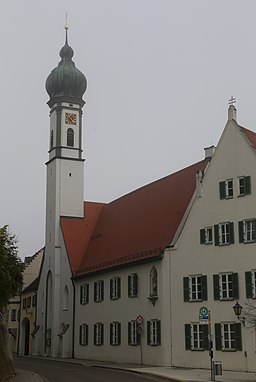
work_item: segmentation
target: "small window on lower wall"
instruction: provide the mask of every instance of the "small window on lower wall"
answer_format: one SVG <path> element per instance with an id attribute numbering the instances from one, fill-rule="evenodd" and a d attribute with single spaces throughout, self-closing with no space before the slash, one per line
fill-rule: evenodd
<path id="1" fill-rule="evenodd" d="M 135 346 L 140 345 L 140 339 L 141 335 L 138 332 L 138 326 L 136 321 L 134 320 L 129 322 L 128 323 L 128 345 Z"/>
<path id="2" fill-rule="evenodd" d="M 102 323 L 98 323 L 94 324 L 94 345 L 99 346 L 103 345 L 104 343 L 104 324 Z"/>
<path id="3" fill-rule="evenodd" d="M 242 351 L 242 342 L 241 327 L 241 323 L 232 323 L 224 322 L 222 323 L 216 323 L 215 326 L 215 342 L 216 350 L 227 351 Z"/>
<path id="4" fill-rule="evenodd" d="M 79 344 L 83 346 L 89 345 L 88 344 L 88 324 L 82 324 L 80 325 L 79 338 Z"/>
<path id="5" fill-rule="evenodd" d="M 190 350 L 199 351 L 208 350 L 209 348 L 208 329 L 208 325 L 206 324 L 192 323 L 190 324 L 185 324 L 185 346 L 186 350 Z"/>
<path id="6" fill-rule="evenodd" d="M 121 345 L 121 323 L 119 322 L 114 322 L 110 323 L 110 345 L 117 346 L 117 345 Z"/>
<path id="7" fill-rule="evenodd" d="M 161 321 L 157 319 L 152 319 L 148 321 L 147 322 L 147 344 L 151 346 L 157 346 L 161 345 Z"/>

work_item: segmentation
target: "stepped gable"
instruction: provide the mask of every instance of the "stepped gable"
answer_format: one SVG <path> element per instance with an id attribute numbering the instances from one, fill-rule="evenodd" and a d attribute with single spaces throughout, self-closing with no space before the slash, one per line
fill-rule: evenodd
<path id="1" fill-rule="evenodd" d="M 130 263 L 161 257 L 165 247 L 171 243 L 190 203 L 196 188 L 196 172 L 204 171 L 209 161 L 208 158 L 136 190 L 106 205 L 85 203 L 85 219 L 81 220 L 61 219 L 61 225 L 73 273 L 78 276 Z"/>

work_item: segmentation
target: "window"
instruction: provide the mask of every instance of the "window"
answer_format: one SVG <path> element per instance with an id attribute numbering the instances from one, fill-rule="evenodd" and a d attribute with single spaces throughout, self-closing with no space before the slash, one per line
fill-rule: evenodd
<path id="1" fill-rule="evenodd" d="M 208 329 L 208 325 L 195 323 L 191 323 L 193 324 L 185 324 L 185 346 L 186 350 L 208 350 L 209 348 Z"/>
<path id="2" fill-rule="evenodd" d="M 22 309 L 26 309 L 27 305 L 27 299 L 25 298 L 23 298 Z"/>
<path id="3" fill-rule="evenodd" d="M 138 275 L 135 273 L 134 273 L 128 276 L 128 297 L 137 297 L 138 293 Z"/>
<path id="4" fill-rule="evenodd" d="M 80 304 L 87 304 L 89 301 L 89 284 L 87 283 L 80 285 Z"/>
<path id="5" fill-rule="evenodd" d="M 32 306 L 35 307 L 37 302 L 37 296 L 35 293 L 32 298 Z"/>
<path id="6" fill-rule="evenodd" d="M 54 148 L 53 147 L 53 130 L 51 130 L 50 139 L 50 149 Z"/>
<path id="7" fill-rule="evenodd" d="M 185 302 L 194 301 L 203 301 L 207 300 L 208 296 L 207 295 L 207 276 L 199 275 L 192 275 L 194 276 L 184 277 L 183 280 L 184 300 Z"/>
<path id="8" fill-rule="evenodd" d="M 140 334 L 138 334 L 137 329 L 137 323 L 134 319 L 133 321 L 128 322 L 128 344 L 132 346 L 135 346 L 140 344 Z"/>
<path id="9" fill-rule="evenodd" d="M 234 242 L 234 226 L 233 222 L 227 222 L 223 223 L 220 223 L 216 225 L 214 225 L 215 245 L 218 246 L 233 244 Z"/>
<path id="10" fill-rule="evenodd" d="M 227 180 L 220 182 L 219 183 L 219 187 L 220 199 L 226 199 L 233 198 L 233 179 L 227 179 Z"/>
<path id="11" fill-rule="evenodd" d="M 104 300 L 104 282 L 103 280 L 99 280 L 94 283 L 94 301 L 96 302 L 100 302 Z"/>
<path id="12" fill-rule="evenodd" d="M 151 346 L 156 346 L 161 345 L 161 321 L 156 319 L 151 319 L 153 320 L 147 321 L 147 344 Z"/>
<path id="13" fill-rule="evenodd" d="M 213 242 L 213 228 L 211 227 L 207 227 L 205 228 L 200 230 L 200 243 L 203 244 L 212 244 Z"/>
<path id="14" fill-rule="evenodd" d="M 121 278 L 119 277 L 115 277 L 110 280 L 110 299 L 113 300 L 120 299 L 121 295 Z"/>
<path id="15" fill-rule="evenodd" d="M 252 270 L 250 271 L 245 272 L 246 294 L 246 298 L 256 298 L 256 270 Z"/>
<path id="16" fill-rule="evenodd" d="M 94 345 L 95 345 L 99 346 L 104 344 L 104 324 L 102 323 L 96 323 L 94 326 Z"/>
<path id="17" fill-rule="evenodd" d="M 67 131 L 67 146 L 72 147 L 74 146 L 74 130 L 72 128 L 68 128 Z"/>
<path id="18" fill-rule="evenodd" d="M 237 299 L 239 298 L 238 279 L 238 273 L 234 273 L 231 272 L 227 273 L 222 273 L 214 275 L 213 274 L 214 294 L 214 300 L 232 300 Z"/>
<path id="19" fill-rule="evenodd" d="M 240 176 L 242 177 L 238 177 L 238 196 L 244 196 L 250 194 L 251 194 L 251 180 L 250 176 Z"/>
<path id="20" fill-rule="evenodd" d="M 110 344 L 114 346 L 122 344 L 121 343 L 121 323 L 119 322 L 114 322 L 110 323 Z"/>
<path id="21" fill-rule="evenodd" d="M 79 344 L 83 346 L 88 345 L 88 324 L 81 324 L 80 327 L 79 340 Z"/>
<path id="22" fill-rule="evenodd" d="M 239 242 L 242 243 L 251 243 L 256 241 L 256 221 L 255 219 L 252 219 L 248 220 L 238 221 L 239 235 Z"/>
<path id="23" fill-rule="evenodd" d="M 68 310 L 69 306 L 69 292 L 68 287 L 66 284 L 63 291 L 63 308 L 64 310 Z"/>
<path id="24" fill-rule="evenodd" d="M 17 312 L 16 309 L 11 309 L 11 321 L 16 321 L 17 316 Z"/>
<path id="25" fill-rule="evenodd" d="M 31 307 L 31 297 L 30 295 L 27 299 L 27 302 L 26 307 L 29 308 Z"/>
<path id="26" fill-rule="evenodd" d="M 158 285 L 157 276 L 157 270 L 155 266 L 154 265 L 151 269 L 150 274 L 150 297 L 153 297 L 158 295 L 158 290 L 157 290 Z"/>
<path id="27" fill-rule="evenodd" d="M 215 326 L 215 336 L 216 350 L 229 351 L 241 351 L 242 349 L 241 325 L 241 324 L 242 323 L 216 323 Z"/>

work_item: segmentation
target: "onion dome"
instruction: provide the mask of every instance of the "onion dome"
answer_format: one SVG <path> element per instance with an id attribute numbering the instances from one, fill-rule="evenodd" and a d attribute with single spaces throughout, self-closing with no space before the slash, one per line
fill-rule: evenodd
<path id="1" fill-rule="evenodd" d="M 83 95 L 86 90 L 87 86 L 87 82 L 85 77 L 83 73 L 76 68 L 75 64 L 72 59 L 74 53 L 72 48 L 68 44 L 68 37 L 67 32 L 68 28 L 66 26 L 66 39 L 65 44 L 60 51 L 61 60 L 56 68 L 53 69 L 46 80 L 46 90 L 49 95 L 50 99 L 48 103 L 50 107 L 54 102 L 59 101 L 77 102 L 82 105 L 85 103 L 82 99 Z"/>

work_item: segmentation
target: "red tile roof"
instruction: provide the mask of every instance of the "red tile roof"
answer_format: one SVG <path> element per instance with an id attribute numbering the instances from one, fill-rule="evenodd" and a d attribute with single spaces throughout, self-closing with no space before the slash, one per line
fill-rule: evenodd
<path id="1" fill-rule="evenodd" d="M 108 204 L 85 203 L 85 218 L 81 220 L 61 218 L 61 225 L 73 273 L 77 275 L 85 274 L 109 268 L 155 257 L 160 257 L 165 247 L 171 243 L 193 196 L 196 185 L 196 172 L 205 170 L 210 159 L 206 159 L 136 190 Z"/>
<path id="2" fill-rule="evenodd" d="M 243 132 L 250 142 L 252 146 L 256 149 L 256 133 L 252 131 L 241 126 L 240 127 L 241 131 Z"/>

